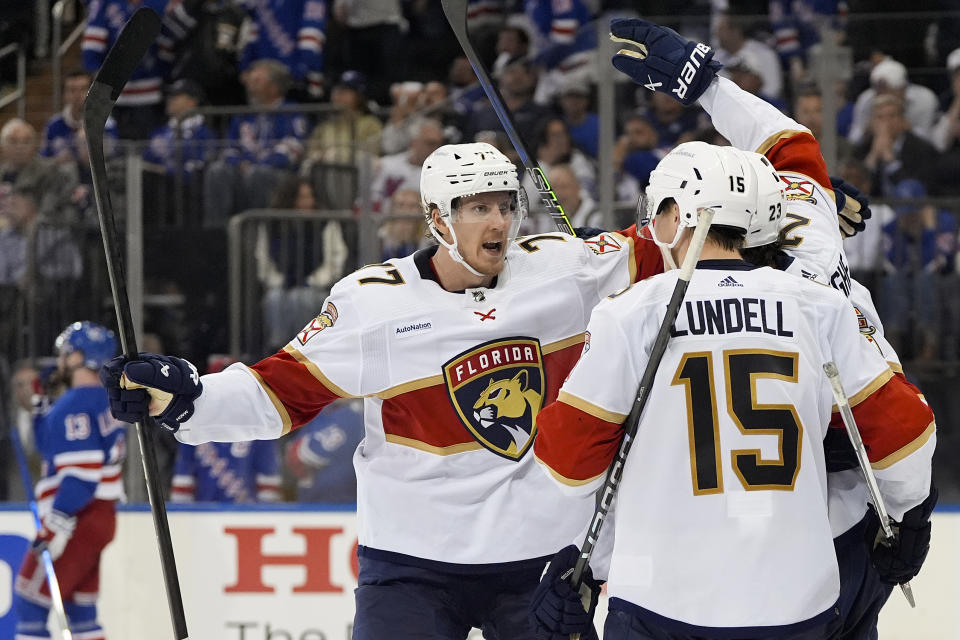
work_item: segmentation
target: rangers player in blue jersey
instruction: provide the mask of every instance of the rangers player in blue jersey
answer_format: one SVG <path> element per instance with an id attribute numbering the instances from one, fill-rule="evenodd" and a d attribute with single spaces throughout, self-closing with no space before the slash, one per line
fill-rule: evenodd
<path id="1" fill-rule="evenodd" d="M 180 443 L 172 483 L 171 500 L 175 502 L 214 502 L 231 503 L 276 502 L 280 500 L 280 477 L 276 450 L 273 442 L 256 440 L 228 443 L 203 443 L 196 446 Z"/>
<path id="2" fill-rule="evenodd" d="M 98 380 L 97 370 L 116 354 L 117 344 L 113 332 L 93 322 L 75 322 L 66 328 L 56 340 L 55 347 L 58 357 L 58 374 L 70 388 L 45 411 L 36 416 L 34 425 L 37 448 L 42 457 L 42 473 L 35 490 L 43 526 L 25 557 L 15 583 L 14 607 L 18 618 L 16 640 L 35 640 L 51 638 L 46 628 L 51 599 L 45 573 L 37 551 L 45 548 L 51 553 L 73 639 L 105 640 L 104 632 L 97 619 L 100 556 L 104 548 L 114 538 L 117 501 L 123 499 L 122 464 L 125 454 L 125 425 L 113 419 L 109 413 L 107 393 Z"/>

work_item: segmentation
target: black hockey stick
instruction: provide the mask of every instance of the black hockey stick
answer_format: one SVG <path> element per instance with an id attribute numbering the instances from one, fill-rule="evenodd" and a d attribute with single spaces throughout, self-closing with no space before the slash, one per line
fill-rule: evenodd
<path id="1" fill-rule="evenodd" d="M 714 214 L 712 209 L 700 209 L 691 242 L 679 271 L 679 276 L 657 335 L 647 364 L 642 376 L 635 401 L 625 422 L 625 432 L 616 456 L 608 470 L 603 487 L 598 495 L 595 510 L 570 581 L 575 591 L 579 590 L 583 574 L 588 564 L 605 518 L 618 490 L 627 456 L 637 432 L 642 414 L 670 336 L 670 332 L 678 313 L 704 245 Z M 572 638 L 579 637 L 576 633 Z"/>
<path id="2" fill-rule="evenodd" d="M 161 23 L 156 13 L 148 8 L 139 8 L 124 26 L 93 80 L 84 102 L 84 121 L 95 197 L 110 282 L 118 323 L 121 344 L 125 357 L 133 359 L 139 355 L 127 293 L 123 259 L 117 239 L 117 232 L 108 187 L 103 144 L 106 121 L 125 84 L 159 33 Z M 154 521 L 172 623 L 177 640 L 185 640 L 188 635 L 167 517 L 161 489 L 154 440 L 158 427 L 152 423 L 149 431 L 138 421 L 135 425 L 141 450 L 148 497 Z"/>
<path id="3" fill-rule="evenodd" d="M 467 0 L 441 0 L 442 9 L 454 33 L 513 146 L 517 152 L 523 165 L 538 191 L 542 203 L 560 231 L 574 236 L 574 231 L 564 211 L 545 174 L 528 151 L 514 124 L 501 95 L 482 64 L 469 39 L 467 28 Z"/>
<path id="4" fill-rule="evenodd" d="M 61 592 L 54 568 L 53 559 L 48 549 L 42 549 L 40 560 L 46 574 L 50 592 L 53 612 L 63 640 L 72 640 L 72 636 L 66 616 Z M 12 446 L 18 465 L 27 500 L 32 513 L 37 533 L 41 531 L 43 525 L 41 520 L 28 465 L 25 450 L 21 441 L 17 425 L 13 424 L 9 430 Z"/>

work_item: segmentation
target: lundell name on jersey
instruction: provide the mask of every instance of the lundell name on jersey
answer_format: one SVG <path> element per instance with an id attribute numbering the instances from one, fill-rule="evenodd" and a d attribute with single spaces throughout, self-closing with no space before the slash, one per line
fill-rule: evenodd
<path id="1" fill-rule="evenodd" d="M 681 312 L 671 329 L 671 337 L 677 337 L 691 335 L 722 335 L 741 332 L 765 333 L 782 337 L 794 337 L 794 332 L 785 325 L 784 302 L 779 300 L 775 301 L 761 298 L 724 298 L 726 299 L 684 301 L 685 313 Z"/>

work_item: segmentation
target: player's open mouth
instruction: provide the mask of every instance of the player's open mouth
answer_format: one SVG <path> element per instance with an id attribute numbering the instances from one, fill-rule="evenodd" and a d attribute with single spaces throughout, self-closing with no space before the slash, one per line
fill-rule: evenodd
<path id="1" fill-rule="evenodd" d="M 498 255 L 501 253 L 503 246 L 503 242 L 498 241 L 494 242 L 485 242 L 482 246 L 484 250 Z"/>

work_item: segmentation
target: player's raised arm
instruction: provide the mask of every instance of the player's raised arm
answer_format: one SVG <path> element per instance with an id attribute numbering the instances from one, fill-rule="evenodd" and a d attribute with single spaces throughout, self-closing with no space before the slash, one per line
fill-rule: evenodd
<path id="1" fill-rule="evenodd" d="M 357 395 L 361 367 L 356 365 L 354 355 L 360 352 L 359 332 L 355 323 L 349 322 L 355 314 L 348 302 L 339 298 L 335 287 L 323 310 L 280 351 L 251 366 L 236 362 L 221 372 L 200 376 L 195 366 L 182 358 L 141 352 L 138 359 L 126 361 L 121 355 L 103 366 L 100 377 L 109 394 L 111 411 L 117 419 L 129 422 L 143 419 L 148 413 L 184 443 L 226 442 L 277 438 L 308 422 L 326 405 L 342 397 Z M 347 317 L 338 325 L 337 320 L 345 313 Z"/>

